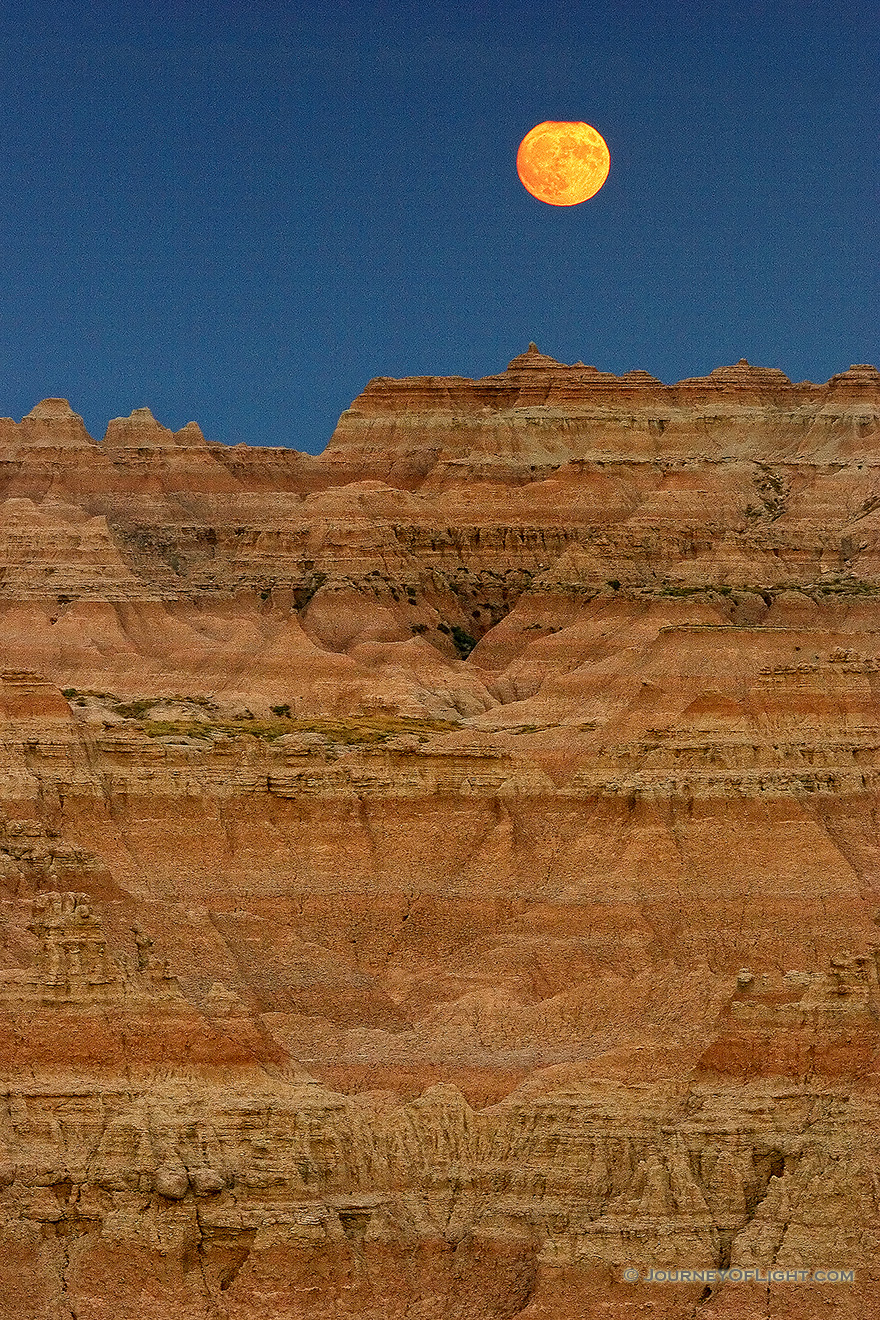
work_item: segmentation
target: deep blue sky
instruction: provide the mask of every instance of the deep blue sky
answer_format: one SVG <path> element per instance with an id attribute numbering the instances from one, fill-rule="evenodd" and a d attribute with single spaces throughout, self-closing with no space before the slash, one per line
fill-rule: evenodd
<path id="1" fill-rule="evenodd" d="M 640 366 L 670 381 L 746 357 L 818 381 L 856 361 L 880 362 L 877 304 L 880 21 L 874 2 L 544 3 L 539 0 L 468 0 L 464 3 L 143 0 L 15 0 L 0 16 L 0 413 L 20 418 L 42 396 L 66 395 L 97 437 L 109 418 L 146 404 L 168 426 L 198 420 L 210 439 L 322 449 L 341 411 L 373 375 L 492 374 L 534 339 L 545 353 L 619 372 Z M 585 119 L 601 131 L 612 153 L 610 180 L 594 199 L 574 208 L 546 207 L 524 191 L 515 172 L 516 147 L 527 130 L 544 119 Z"/>

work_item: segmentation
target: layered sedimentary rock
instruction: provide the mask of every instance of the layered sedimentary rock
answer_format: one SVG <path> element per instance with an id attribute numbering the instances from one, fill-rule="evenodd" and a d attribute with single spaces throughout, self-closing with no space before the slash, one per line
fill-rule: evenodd
<path id="1" fill-rule="evenodd" d="M 742 363 L 676 384 L 557 363 L 532 347 L 496 377 L 371 381 L 320 455 L 211 443 L 194 423 L 173 434 L 142 407 L 94 441 L 65 400 L 46 400 L 20 423 L 0 419 L 0 1317 L 289 1317 L 699 1317 L 870 1316 L 880 1307 L 876 1244 L 880 1235 L 880 853 L 880 372 L 860 365 L 816 385 Z M 624 1268 L 675 1272 L 672 1282 L 625 1282 Z"/>

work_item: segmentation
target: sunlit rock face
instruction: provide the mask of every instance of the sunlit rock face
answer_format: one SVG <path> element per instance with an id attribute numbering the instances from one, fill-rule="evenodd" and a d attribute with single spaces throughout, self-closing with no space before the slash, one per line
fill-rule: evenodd
<path id="1" fill-rule="evenodd" d="M 66 400 L 44 400 L 22 422 L 0 422 L 0 1318 L 137 1317 L 417 1320 L 864 1317 L 880 1313 L 880 963 L 880 372 L 862 364 L 817 385 L 743 362 L 676 384 L 557 363 L 532 346 L 495 377 L 371 381 L 318 458 L 285 448 L 216 445 L 193 423 L 173 434 L 142 407 L 94 441 Z M 769 1271 L 854 1270 L 852 1283 L 765 1278 Z M 755 1271 L 757 1282 L 706 1277 L 717 1270 Z M 680 1272 L 676 1282 L 646 1283 L 650 1269 Z"/>

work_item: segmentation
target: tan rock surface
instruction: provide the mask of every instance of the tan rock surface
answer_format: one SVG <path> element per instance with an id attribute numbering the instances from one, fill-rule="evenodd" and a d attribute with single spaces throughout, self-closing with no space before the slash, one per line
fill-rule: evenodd
<path id="1" fill-rule="evenodd" d="M 65 400 L 44 400 L 21 423 L 0 419 L 0 1317 L 4 1320 L 135 1317 L 474 1320 L 669 1317 L 739 1320 L 871 1316 L 880 1311 L 880 852 L 880 372 L 860 365 L 817 385 L 744 363 L 676 384 L 557 363 L 532 347 L 496 377 L 373 381 L 345 414 L 323 456 L 211 443 L 193 422 L 174 434 L 141 408 L 93 440 Z M 703 1277 L 626 1284 L 627 1264 L 640 1271 L 757 1270 L 760 1282 Z M 853 1282 L 820 1283 L 804 1273 L 854 1270 Z"/>

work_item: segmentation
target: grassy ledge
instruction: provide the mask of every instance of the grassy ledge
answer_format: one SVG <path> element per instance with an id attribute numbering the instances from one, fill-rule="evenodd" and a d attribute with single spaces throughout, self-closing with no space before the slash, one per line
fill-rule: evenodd
<path id="1" fill-rule="evenodd" d="M 318 734 L 329 743 L 353 745 L 382 743 L 393 737 L 406 734 L 424 737 L 458 728 L 458 722 L 440 719 L 422 719 L 389 715 L 334 719 L 221 720 L 200 721 L 180 720 L 146 720 L 143 725 L 145 733 L 152 738 L 177 737 L 209 737 L 221 734 L 236 737 L 245 735 L 271 741 L 288 734 L 307 733 Z"/>

